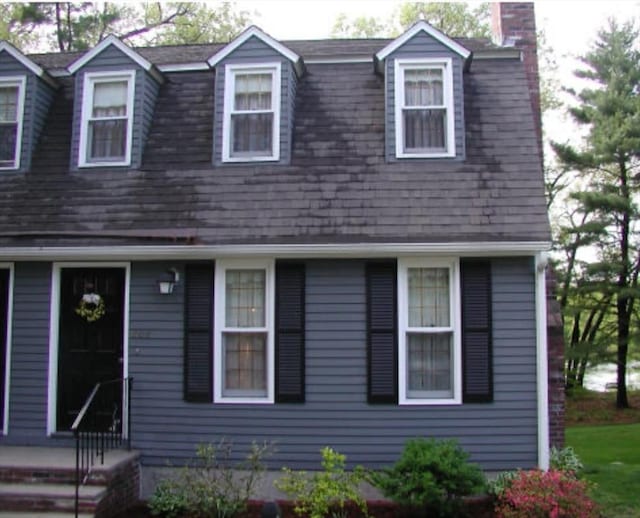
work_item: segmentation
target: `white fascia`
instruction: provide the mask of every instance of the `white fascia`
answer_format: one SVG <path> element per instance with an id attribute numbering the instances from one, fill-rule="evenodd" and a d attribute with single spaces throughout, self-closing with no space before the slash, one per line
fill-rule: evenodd
<path id="1" fill-rule="evenodd" d="M 549 429 L 549 408 L 548 399 L 549 395 L 548 380 L 548 353 L 547 328 L 546 268 L 548 260 L 546 252 L 539 252 L 535 258 L 535 270 L 536 328 L 537 342 L 536 346 L 537 368 L 538 430 L 538 465 L 541 470 L 549 470 L 550 457 L 549 450 L 550 446 Z"/>
<path id="2" fill-rule="evenodd" d="M 335 243 L 317 244 L 231 245 L 185 245 L 78 247 L 0 247 L 0 260 L 20 261 L 91 260 L 138 260 L 157 259 L 192 260 L 243 256 L 252 257 L 307 258 L 339 258 L 396 257 L 403 255 L 457 256 L 464 257 L 533 256 L 538 253 L 550 250 L 552 243 L 545 241 L 537 242 L 493 242 L 409 243 L 367 243 L 341 244 Z"/>
<path id="3" fill-rule="evenodd" d="M 394 65 L 395 90 L 394 94 L 395 128 L 396 158 L 448 158 L 455 157 L 456 148 L 455 141 L 455 104 L 453 96 L 453 67 L 451 58 L 410 58 L 406 59 L 396 59 Z M 428 68 L 442 69 L 443 81 L 443 90 L 444 104 L 446 108 L 447 146 L 444 152 L 409 153 L 404 151 L 404 127 L 402 113 L 404 94 L 404 71 L 408 69 L 430 69 Z"/>
<path id="4" fill-rule="evenodd" d="M 7 435 L 9 431 L 10 390 L 11 386 L 10 380 L 11 376 L 11 360 L 13 317 L 14 270 L 14 263 L 0 263 L 0 268 L 5 269 L 9 269 L 9 280 L 7 304 L 5 339 L 5 361 L 4 384 L 4 400 L 0 401 L 0 405 L 4 405 L 4 417 L 3 422 L 0 422 L 0 435 Z"/>
<path id="5" fill-rule="evenodd" d="M 9 87 L 16 86 L 18 87 L 17 110 L 17 120 L 16 135 L 15 156 L 13 165 L 0 167 L 0 170 L 15 170 L 20 168 L 23 134 L 23 126 L 25 106 L 26 86 L 26 76 L 6 76 L 0 78 L 0 87 Z"/>
<path id="6" fill-rule="evenodd" d="M 224 106 L 223 113 L 222 144 L 222 162 L 259 162 L 278 161 L 280 157 L 280 126 L 282 87 L 281 76 L 281 62 L 272 62 L 270 63 L 248 64 L 225 64 Z M 273 113 L 272 130 L 272 154 L 268 156 L 247 156 L 235 157 L 231 156 L 231 117 L 235 95 L 235 77 L 241 73 L 256 74 L 262 72 L 270 73 L 272 77 L 272 109 Z"/>
<path id="7" fill-rule="evenodd" d="M 135 93 L 136 71 L 131 69 L 124 71 L 90 72 L 84 73 L 80 129 L 80 135 L 78 153 L 78 167 L 85 168 L 98 167 L 127 166 L 131 165 L 132 139 L 135 106 Z M 93 98 L 94 84 L 102 82 L 117 81 L 120 80 L 127 80 L 127 138 L 125 152 L 125 159 L 120 161 L 108 161 L 92 162 L 87 160 L 88 143 L 88 125 L 93 106 Z"/>

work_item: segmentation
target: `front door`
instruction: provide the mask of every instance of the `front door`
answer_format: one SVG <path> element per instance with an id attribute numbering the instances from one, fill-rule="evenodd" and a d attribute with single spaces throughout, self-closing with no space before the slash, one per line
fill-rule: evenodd
<path id="1" fill-rule="evenodd" d="M 123 375 L 124 298 L 125 286 L 125 272 L 124 268 L 105 267 L 101 268 L 62 268 L 60 278 L 60 302 L 57 391 L 57 431 L 68 431 L 96 383 L 120 379 Z M 101 426 L 107 426 L 114 431 L 120 431 L 122 424 L 122 383 L 114 382 L 103 386 L 96 401 L 97 411 Z"/>

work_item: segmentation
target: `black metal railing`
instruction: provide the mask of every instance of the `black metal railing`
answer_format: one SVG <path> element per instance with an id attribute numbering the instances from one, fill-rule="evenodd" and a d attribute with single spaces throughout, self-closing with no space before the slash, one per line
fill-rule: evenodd
<path id="1" fill-rule="evenodd" d="M 80 487 L 87 482 L 93 467 L 98 460 L 103 465 L 105 453 L 111 450 L 125 447 L 130 450 L 131 433 L 130 402 L 132 378 L 121 378 L 97 383 L 83 405 L 71 428 L 75 441 L 76 468 L 75 479 L 75 516 L 78 517 L 79 509 L 79 495 Z"/>

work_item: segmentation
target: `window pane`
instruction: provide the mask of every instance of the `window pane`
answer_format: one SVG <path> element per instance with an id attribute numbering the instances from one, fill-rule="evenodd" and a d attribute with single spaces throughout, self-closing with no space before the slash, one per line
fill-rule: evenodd
<path id="1" fill-rule="evenodd" d="M 230 396 L 238 395 L 251 396 L 265 396 L 267 392 L 266 379 L 267 362 L 266 353 L 266 335 L 258 333 L 223 333 L 223 373 L 224 379 L 222 384 L 223 390 L 223 395 Z"/>
<path id="2" fill-rule="evenodd" d="M 408 304 L 409 316 L 408 323 L 409 327 L 448 327 L 450 323 L 449 278 L 449 268 L 408 268 L 408 281 L 409 299 Z"/>
<path id="3" fill-rule="evenodd" d="M 404 128 L 405 150 L 444 150 L 446 147 L 446 110 L 442 109 L 416 110 L 403 110 Z"/>
<path id="4" fill-rule="evenodd" d="M 452 382 L 452 333 L 422 334 L 411 334 L 407 334 L 407 367 L 408 371 L 407 376 L 408 380 L 407 395 L 411 397 L 452 397 L 453 393 Z"/>
<path id="5" fill-rule="evenodd" d="M 0 124 L 0 166 L 13 165 L 15 160 L 17 132 L 17 123 L 11 124 Z"/>
<path id="6" fill-rule="evenodd" d="M 106 82 L 96 83 L 94 86 L 93 110 L 92 117 L 119 117 L 126 116 L 127 98 L 127 81 L 118 81 L 116 82 Z"/>
<path id="7" fill-rule="evenodd" d="M 17 117 L 18 91 L 18 86 L 8 86 L 6 87 L 0 87 L 0 122 L 17 122 Z"/>
<path id="8" fill-rule="evenodd" d="M 88 127 L 90 148 L 88 152 L 88 157 L 90 160 L 113 159 L 120 159 L 124 160 L 126 146 L 127 120 L 119 119 L 121 120 L 102 120 L 90 121 Z"/>
<path id="9" fill-rule="evenodd" d="M 235 93 L 234 110 L 271 110 L 271 98 L 272 78 L 272 74 L 247 74 L 245 75 L 235 75 Z"/>
<path id="10" fill-rule="evenodd" d="M 225 326 L 238 328 L 247 327 L 265 327 L 265 270 L 227 270 L 226 274 L 225 313 Z"/>
<path id="11" fill-rule="evenodd" d="M 442 77 L 443 71 L 440 69 L 419 69 L 415 70 L 407 70 L 404 72 L 405 106 L 431 106 L 436 105 L 441 106 L 443 103 L 443 81 Z"/>
<path id="12" fill-rule="evenodd" d="M 272 137 L 273 117 L 273 113 L 262 113 L 258 114 L 234 114 L 231 116 L 232 132 L 232 156 L 240 156 L 244 154 L 268 156 L 272 154 Z"/>

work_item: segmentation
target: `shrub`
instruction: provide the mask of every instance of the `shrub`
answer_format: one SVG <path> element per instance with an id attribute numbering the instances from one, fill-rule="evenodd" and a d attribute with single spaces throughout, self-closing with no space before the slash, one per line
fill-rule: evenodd
<path id="1" fill-rule="evenodd" d="M 495 508 L 496 516 L 502 518 L 597 518 L 599 514 L 595 504 L 587 495 L 587 485 L 570 474 L 555 470 L 545 472 L 538 470 L 520 471 L 507 487 L 498 497 Z"/>
<path id="2" fill-rule="evenodd" d="M 580 459 L 571 446 L 560 449 L 553 447 L 550 451 L 550 465 L 551 469 L 564 472 L 569 474 L 573 474 L 576 478 L 580 475 L 584 467 Z"/>
<path id="3" fill-rule="evenodd" d="M 372 478 L 373 482 L 382 492 L 387 497 L 398 503 L 414 507 L 427 508 L 432 512 L 440 516 L 459 516 L 462 505 L 462 496 L 474 494 L 484 489 L 485 483 L 483 474 L 477 466 L 468 462 L 468 454 L 453 440 L 440 441 L 417 438 L 407 442 L 400 458 L 393 466 L 377 473 Z"/>
<path id="4" fill-rule="evenodd" d="M 364 469 L 358 466 L 351 473 L 345 470 L 346 456 L 339 453 L 328 447 L 321 449 L 322 459 L 321 463 L 323 470 L 310 476 L 304 471 L 293 471 L 288 468 L 283 468 L 283 476 L 274 482 L 275 487 L 295 500 L 294 510 L 296 514 L 308 516 L 309 518 L 344 517 L 348 515 L 344 505 L 348 502 L 354 502 L 366 517 L 367 513 L 366 503 L 358 491 L 359 484 L 367 479 Z"/>
<path id="5" fill-rule="evenodd" d="M 499 496 L 510 486 L 513 481 L 518 475 L 520 471 L 506 471 L 498 474 L 495 479 L 489 482 L 488 485 L 489 493 L 495 496 Z"/>
<path id="6" fill-rule="evenodd" d="M 153 514 L 170 518 L 186 515 L 196 518 L 200 517 L 227 518 L 237 515 L 246 509 L 247 503 L 264 471 L 263 458 L 271 453 L 272 447 L 267 443 L 260 445 L 253 443 L 249 452 L 243 461 L 234 464 L 231 460 L 232 444 L 223 438 L 218 444 L 199 445 L 196 450 L 197 462 L 184 466 L 177 477 L 160 482 L 150 499 L 149 506 Z"/>

